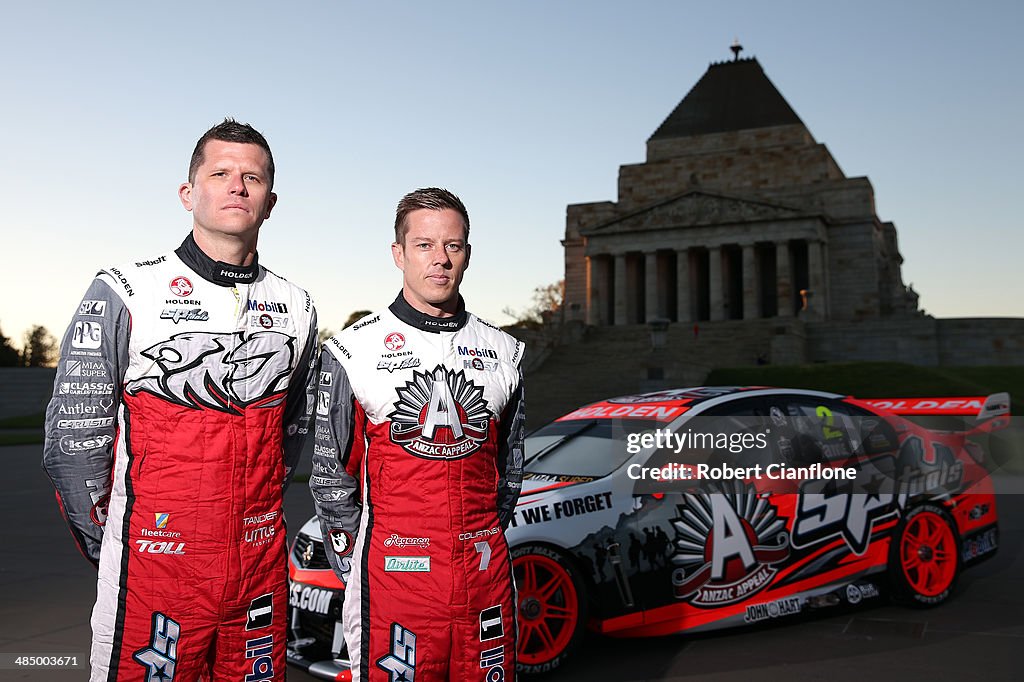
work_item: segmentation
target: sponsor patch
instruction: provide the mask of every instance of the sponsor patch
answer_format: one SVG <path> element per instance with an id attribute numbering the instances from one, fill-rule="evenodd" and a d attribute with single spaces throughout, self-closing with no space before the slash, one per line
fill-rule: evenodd
<path id="1" fill-rule="evenodd" d="M 430 572 L 430 556 L 385 556 L 385 572 Z"/>
<path id="2" fill-rule="evenodd" d="M 99 300 L 82 300 L 78 313 L 79 315 L 90 316 L 104 316 L 107 303 L 107 301 Z"/>
<path id="3" fill-rule="evenodd" d="M 337 555 L 344 556 L 348 554 L 352 548 L 352 537 L 347 531 L 340 529 L 331 529 L 329 532 L 330 540 L 332 548 Z"/>
<path id="4" fill-rule="evenodd" d="M 400 350 L 405 346 L 406 341 L 404 335 L 398 332 L 391 332 L 384 338 L 384 344 L 387 349 L 392 352 Z"/>
<path id="5" fill-rule="evenodd" d="M 501 605 L 496 605 L 481 611 L 479 615 L 479 640 L 482 642 L 502 637 L 504 634 L 502 616 L 502 609 Z"/>
<path id="6" fill-rule="evenodd" d="M 82 437 L 72 436 L 64 436 L 60 438 L 59 445 L 62 452 L 69 455 L 75 455 L 94 451 L 102 449 L 109 445 L 113 442 L 113 437 L 106 434 L 95 436 Z"/>
<path id="7" fill-rule="evenodd" d="M 270 626 L 273 621 L 273 593 L 268 593 L 256 598 L 252 600 L 247 613 L 246 631 L 264 628 Z"/>
<path id="8" fill-rule="evenodd" d="M 397 534 L 393 534 L 384 540 L 383 545 L 386 547 L 404 547 L 411 546 L 423 548 L 428 548 L 430 543 L 430 539 L 425 537 L 404 537 Z"/>
<path id="9" fill-rule="evenodd" d="M 391 625 L 391 645 L 389 654 L 378 659 L 376 663 L 377 667 L 383 670 L 389 674 L 389 682 L 412 682 L 415 678 L 416 652 L 416 634 L 394 621 Z"/>
<path id="10" fill-rule="evenodd" d="M 772 602 L 750 605 L 746 607 L 744 621 L 748 623 L 752 623 L 768 619 L 772 619 L 785 616 L 798 614 L 801 610 L 801 600 L 796 597 L 791 597 L 777 600 Z M 848 587 L 855 587 L 851 585 Z"/>
<path id="11" fill-rule="evenodd" d="M 133 660 L 147 669 L 146 680 L 173 680 L 177 658 L 177 646 L 181 636 L 181 629 L 179 624 L 161 612 L 153 612 L 152 619 L 150 645 L 133 653 Z"/>
<path id="12" fill-rule="evenodd" d="M 394 359 L 381 358 L 378 363 L 377 370 L 387 370 L 389 373 L 398 370 L 419 367 L 421 364 L 420 358 L 410 357 Z"/>
<path id="13" fill-rule="evenodd" d="M 103 417 L 101 418 L 75 419 L 57 420 L 57 429 L 73 429 L 100 428 L 113 425 L 114 417 Z"/>
<path id="14" fill-rule="evenodd" d="M 71 343 L 72 347 L 83 349 L 96 349 L 100 348 L 102 341 L 102 327 L 100 323 L 87 321 L 77 321 L 73 329 Z"/>
<path id="15" fill-rule="evenodd" d="M 184 309 L 172 308 L 168 308 L 161 311 L 160 319 L 171 320 L 175 325 L 180 321 L 209 321 L 209 313 L 199 308 L 190 308 Z"/>
<path id="16" fill-rule="evenodd" d="M 193 285 L 187 277 L 179 276 L 171 280 L 168 285 L 170 290 L 175 296 L 182 297 L 187 297 L 191 295 L 194 289 Z"/>
<path id="17" fill-rule="evenodd" d="M 107 379 L 107 375 L 104 364 L 98 361 L 74 360 L 68 359 L 65 364 L 65 375 L 69 377 L 93 377 Z"/>

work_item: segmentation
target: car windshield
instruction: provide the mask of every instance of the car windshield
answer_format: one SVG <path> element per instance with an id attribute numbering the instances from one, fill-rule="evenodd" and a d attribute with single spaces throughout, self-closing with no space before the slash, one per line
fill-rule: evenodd
<path id="1" fill-rule="evenodd" d="M 525 468 L 527 472 L 535 474 L 601 477 L 611 473 L 632 456 L 627 450 L 626 435 L 630 433 L 648 431 L 657 424 L 648 420 L 601 419 L 597 420 L 576 420 L 555 422 L 539 429 L 526 438 L 525 447 L 527 462 Z"/>

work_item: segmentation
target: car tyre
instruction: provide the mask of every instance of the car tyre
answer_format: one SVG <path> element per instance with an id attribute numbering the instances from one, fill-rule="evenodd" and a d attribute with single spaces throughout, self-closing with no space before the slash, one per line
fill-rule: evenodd
<path id="1" fill-rule="evenodd" d="M 943 508 L 930 504 L 913 507 L 901 520 L 894 533 L 889 552 L 889 574 L 895 600 L 900 603 L 922 608 L 934 607 L 946 601 L 953 592 L 961 569 L 959 540 L 955 525 L 949 514 Z"/>
<path id="2" fill-rule="evenodd" d="M 587 611 L 587 601 L 581 577 L 574 563 L 563 553 L 543 545 L 524 545 L 512 550 L 512 564 L 517 588 L 518 637 L 517 672 L 524 675 L 538 675 L 551 672 L 561 667 L 582 641 Z"/>

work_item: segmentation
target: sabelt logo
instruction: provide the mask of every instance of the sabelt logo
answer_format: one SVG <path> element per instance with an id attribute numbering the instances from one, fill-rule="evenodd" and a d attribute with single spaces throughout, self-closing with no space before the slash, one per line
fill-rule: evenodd
<path id="1" fill-rule="evenodd" d="M 74 429 L 97 428 L 111 426 L 113 423 L 113 417 L 103 417 L 105 418 L 76 419 L 58 420 L 57 425 L 57 429 Z"/>
<path id="2" fill-rule="evenodd" d="M 60 439 L 59 444 L 61 451 L 68 455 L 74 455 L 99 450 L 113 443 L 113 437 L 104 433 L 103 435 L 88 437 L 64 436 Z"/>
<path id="3" fill-rule="evenodd" d="M 162 263 L 166 261 L 166 256 L 161 256 L 157 258 L 152 260 L 147 260 L 135 263 L 135 266 L 140 268 L 155 265 Z"/>

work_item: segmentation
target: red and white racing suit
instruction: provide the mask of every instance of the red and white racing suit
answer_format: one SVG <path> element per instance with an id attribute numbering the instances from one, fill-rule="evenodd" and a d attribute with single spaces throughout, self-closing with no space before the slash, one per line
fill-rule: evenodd
<path id="1" fill-rule="evenodd" d="M 212 260 L 201 251 L 190 235 L 174 253 L 102 270 L 92 282 L 64 338 L 52 400 L 47 410 L 44 467 L 55 485 L 60 505 L 80 549 L 99 569 L 96 604 L 93 611 L 92 680 L 195 680 L 203 671 L 215 679 L 284 680 L 286 632 L 286 536 L 282 510 L 282 493 L 300 453 L 311 406 L 317 337 L 315 310 L 307 293 L 257 264 L 242 268 Z"/>
<path id="2" fill-rule="evenodd" d="M 346 585 L 342 617 L 354 679 L 363 681 L 512 680 L 515 674 L 516 630 L 511 562 L 504 534 L 520 491 L 523 460 L 524 401 L 521 369 L 524 344 L 461 309 L 457 316 L 437 319 L 414 310 L 401 295 L 387 310 L 364 319 L 326 342 L 321 358 L 311 487 L 332 567 Z"/>

